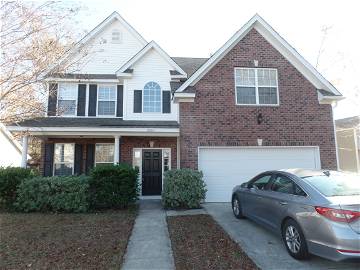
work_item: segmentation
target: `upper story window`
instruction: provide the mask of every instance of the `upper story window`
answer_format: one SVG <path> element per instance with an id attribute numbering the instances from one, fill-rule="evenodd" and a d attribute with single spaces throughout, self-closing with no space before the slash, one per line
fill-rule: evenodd
<path id="1" fill-rule="evenodd" d="M 70 116 L 74 116 L 76 115 L 77 103 L 77 98 L 78 94 L 77 92 L 78 88 L 77 84 L 65 83 L 61 83 L 60 85 L 59 83 L 58 102 L 58 115 Z"/>
<path id="2" fill-rule="evenodd" d="M 112 33 L 112 43 L 121 43 L 122 39 L 122 36 L 120 31 L 118 30 L 113 30 Z"/>
<path id="3" fill-rule="evenodd" d="M 278 95 L 278 86 L 277 71 L 276 69 L 262 68 L 235 68 L 235 75 L 236 97 L 236 105 L 279 105 Z"/>
<path id="4" fill-rule="evenodd" d="M 72 175 L 74 172 L 74 160 L 75 148 L 74 144 L 70 143 L 56 143 L 54 147 L 54 175 L 61 175 L 59 176 L 68 175 Z"/>
<path id="5" fill-rule="evenodd" d="M 149 82 L 145 85 L 143 93 L 143 112 L 157 112 L 155 113 L 161 112 L 162 103 L 161 102 L 161 89 L 159 84 L 155 82 Z"/>
<path id="6" fill-rule="evenodd" d="M 98 90 L 98 98 L 97 115 L 100 116 L 115 116 L 116 110 L 116 86 L 114 85 L 99 85 Z"/>

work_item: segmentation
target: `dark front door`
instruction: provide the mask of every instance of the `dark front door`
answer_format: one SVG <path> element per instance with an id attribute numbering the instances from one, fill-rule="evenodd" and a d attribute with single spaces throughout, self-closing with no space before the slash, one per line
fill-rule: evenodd
<path id="1" fill-rule="evenodd" d="M 142 195 L 161 195 L 162 187 L 162 161 L 161 150 L 156 150 L 150 149 L 152 150 L 143 150 L 142 157 Z"/>

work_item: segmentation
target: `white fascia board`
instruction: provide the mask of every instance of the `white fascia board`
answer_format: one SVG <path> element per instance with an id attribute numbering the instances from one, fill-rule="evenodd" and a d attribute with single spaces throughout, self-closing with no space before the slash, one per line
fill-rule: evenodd
<path id="1" fill-rule="evenodd" d="M 9 131 L 9 129 L 7 129 L 1 122 L 0 124 L 0 133 L 1 131 L 4 135 L 9 141 L 17 150 L 20 153 L 22 153 L 22 147 L 15 139 Z"/>
<path id="2" fill-rule="evenodd" d="M 115 134 L 122 135 L 120 134 L 131 136 L 128 134 L 132 134 L 132 136 L 139 135 L 153 136 L 155 133 L 157 137 L 160 134 L 166 134 L 166 136 L 179 136 L 179 128 L 109 128 L 103 127 L 99 128 L 77 127 L 27 127 L 13 126 L 9 126 L 8 129 L 13 132 L 20 131 L 26 131 L 33 135 L 69 135 L 79 135 L 77 136 L 86 135 L 110 135 Z"/>
<path id="3" fill-rule="evenodd" d="M 326 96 L 322 95 L 318 90 L 318 99 L 320 104 L 331 104 L 342 100 L 346 98 L 347 97 L 341 96 Z"/>
<path id="4" fill-rule="evenodd" d="M 155 41 L 151 41 L 133 57 L 115 72 L 118 77 L 120 73 L 121 74 L 125 72 L 124 71 L 131 67 L 147 53 L 150 49 L 154 49 L 155 50 L 173 67 L 183 76 L 187 77 L 187 75 L 185 71 L 162 49 Z"/>
<path id="5" fill-rule="evenodd" d="M 181 92 L 179 93 L 175 92 L 174 95 L 174 101 L 175 103 L 190 102 L 194 102 L 195 97 L 195 93 L 187 93 Z"/>
<path id="6" fill-rule="evenodd" d="M 84 79 L 66 78 L 60 78 L 48 77 L 50 78 L 46 78 L 45 81 L 50 82 L 55 82 L 53 81 L 60 82 L 73 82 L 78 83 L 82 82 L 87 83 L 91 82 L 102 83 L 117 83 L 122 82 L 118 79 Z"/>
<path id="7" fill-rule="evenodd" d="M 309 63 L 275 31 L 263 18 L 256 14 L 219 49 L 215 53 L 205 64 L 201 67 L 182 85 L 175 92 L 182 92 L 189 86 L 193 86 L 218 62 L 254 27 L 268 42 L 272 45 L 293 65 L 318 89 L 325 89 L 337 95 L 341 95 L 341 93 L 329 82 Z"/>
<path id="8" fill-rule="evenodd" d="M 132 34 L 138 39 L 140 43 L 142 43 L 144 47 L 148 43 L 123 17 L 122 18 L 118 12 L 115 11 L 112 13 L 104 20 L 93 29 L 75 44 L 72 49 L 65 53 L 64 57 L 63 57 L 58 61 L 59 62 L 50 66 L 50 68 L 41 76 L 46 76 L 47 73 L 52 70 L 57 66 L 61 64 L 67 59 L 76 53 L 79 48 L 83 47 L 87 43 L 94 38 L 109 25 L 111 24 L 113 20 L 119 20 L 122 25 Z"/>

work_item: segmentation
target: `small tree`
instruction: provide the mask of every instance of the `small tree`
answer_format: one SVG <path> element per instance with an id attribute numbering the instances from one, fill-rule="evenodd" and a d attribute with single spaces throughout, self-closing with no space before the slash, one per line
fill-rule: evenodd
<path id="1" fill-rule="evenodd" d="M 81 8 L 72 4 L 67 4 L 63 2 L 52 1 L 48 1 L 40 3 L 23 1 L 2 1 L 0 11 L 1 24 L 0 33 L 0 44 L 1 48 L 0 65 L 0 122 L 13 122 L 44 115 L 44 102 L 47 96 L 47 90 L 43 81 L 45 75 L 49 73 L 58 73 L 76 66 L 75 60 L 63 62 L 60 65 L 52 66 L 68 55 L 69 51 L 74 47 L 76 36 L 71 25 L 75 24 L 75 16 Z M 86 54 L 85 50 L 79 49 L 77 52 L 77 62 Z"/>

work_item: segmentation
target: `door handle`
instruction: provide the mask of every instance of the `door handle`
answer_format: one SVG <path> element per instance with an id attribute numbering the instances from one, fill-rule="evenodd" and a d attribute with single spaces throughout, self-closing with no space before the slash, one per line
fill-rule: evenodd
<path id="1" fill-rule="evenodd" d="M 280 201 L 279 204 L 282 205 L 288 205 L 288 203 L 283 201 Z"/>

